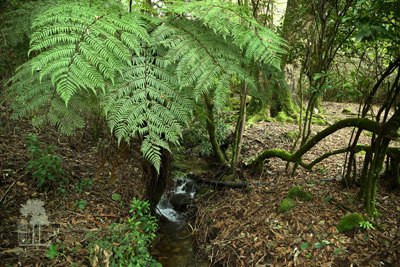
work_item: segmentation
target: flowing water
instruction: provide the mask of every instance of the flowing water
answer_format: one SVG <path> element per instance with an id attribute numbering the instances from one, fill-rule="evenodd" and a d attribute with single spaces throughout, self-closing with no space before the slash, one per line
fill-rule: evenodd
<path id="1" fill-rule="evenodd" d="M 164 194 L 160 202 L 157 207 L 157 213 L 166 219 L 161 225 L 158 233 L 156 242 L 150 253 L 165 267 L 185 267 L 189 266 L 200 267 L 204 267 L 209 266 L 209 262 L 196 260 L 196 252 L 192 244 L 191 234 L 189 230 L 185 211 L 185 206 L 188 200 L 194 197 L 196 189 L 194 184 L 190 179 L 184 178 L 176 178 L 174 187 L 168 194 Z"/>

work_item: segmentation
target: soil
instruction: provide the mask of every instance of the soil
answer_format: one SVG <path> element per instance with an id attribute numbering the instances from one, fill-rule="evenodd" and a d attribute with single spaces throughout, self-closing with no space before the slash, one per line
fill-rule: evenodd
<path id="1" fill-rule="evenodd" d="M 293 176 L 285 171 L 286 163 L 278 159 L 269 160 L 263 173 L 254 177 L 250 175 L 243 164 L 244 171 L 239 178 L 243 181 L 267 183 L 244 189 L 233 189 L 211 190 L 194 201 L 195 216 L 190 226 L 200 255 L 209 259 L 212 264 L 230 266 L 400 266 L 400 233 L 399 229 L 400 215 L 400 194 L 388 186 L 388 180 L 382 179 L 379 183 L 377 201 L 380 217 L 376 220 L 385 230 L 360 229 L 344 234 L 337 233 L 335 226 L 341 218 L 352 212 L 343 208 L 343 204 L 354 212 L 363 214 L 362 203 L 356 200 L 357 188 L 345 188 L 337 180 L 341 178 L 345 156 L 337 155 L 324 160 L 310 172 L 299 167 Z M 144 183 L 140 178 L 140 171 L 134 162 L 128 162 L 121 156 L 123 152 L 111 147 L 104 147 L 104 142 L 94 140 L 91 129 L 86 129 L 72 138 L 63 137 L 50 127 L 34 130 L 28 120 L 11 121 L 6 107 L 0 107 L 0 203 L 2 211 L 0 215 L 0 266 L 90 266 L 87 235 L 114 222 L 123 222 L 129 215 L 129 205 L 134 196 L 141 196 Z M 36 134 L 44 147 L 54 146 L 54 153 L 62 158 L 65 182 L 60 188 L 53 186 L 46 192 L 40 187 L 26 168 L 29 158 L 25 136 L 29 134 Z M 249 161 L 266 148 L 280 148 L 289 152 L 294 141 L 287 133 L 298 130 L 298 125 L 278 122 L 260 122 L 248 127 L 244 133 L 243 162 Z M 21 206 L 30 199 L 42 200 L 50 225 L 42 228 L 42 242 L 59 246 L 58 253 L 52 258 L 46 256 L 47 246 L 22 246 L 17 227 L 21 225 Z M 311 202 L 298 203 L 297 208 L 282 214 L 277 214 L 278 207 L 290 188 L 295 185 L 301 186 L 314 196 Z M 345 146 L 350 138 L 350 128 L 331 135 L 306 155 L 306 162 L 327 151 Z M 341 118 L 356 116 L 341 114 L 345 107 L 357 113 L 357 106 L 349 104 L 324 103 L 324 119 L 330 124 Z M 204 178 L 218 179 L 216 172 L 203 174 Z M 121 201 L 112 200 L 115 192 L 121 196 Z M 312 131 L 317 132 L 325 127 L 314 125 Z M 363 134 L 363 143 L 368 144 L 369 136 Z M 325 183 L 319 179 L 332 179 Z M 65 189 L 66 193 L 62 193 L 59 189 Z M 82 200 L 88 201 L 79 206 Z M 360 154 L 359 163 L 363 160 Z"/>

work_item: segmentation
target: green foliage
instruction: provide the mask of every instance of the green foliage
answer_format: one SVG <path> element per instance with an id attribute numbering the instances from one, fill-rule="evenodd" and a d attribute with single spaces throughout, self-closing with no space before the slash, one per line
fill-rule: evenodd
<path id="1" fill-rule="evenodd" d="M 368 230 L 372 229 L 375 230 L 375 227 L 370 223 L 372 222 L 366 221 L 362 221 L 360 222 L 359 223 L 359 227 L 364 229 Z"/>
<path id="2" fill-rule="evenodd" d="M 298 134 L 299 136 L 299 131 L 295 130 L 297 131 L 287 132 L 285 132 L 284 135 L 285 138 L 292 139 L 297 138 Z"/>
<path id="3" fill-rule="evenodd" d="M 198 104 L 193 115 L 191 120 L 186 128 L 183 133 L 183 140 L 185 147 L 198 147 L 200 154 L 207 156 L 211 155 L 213 152 L 212 148 L 206 127 L 206 117 L 204 113 L 204 106 L 199 104 Z M 217 140 L 220 145 L 225 143 L 229 134 L 230 128 L 231 127 L 227 122 L 220 118 L 220 116 L 216 116 L 214 123 L 215 127 L 216 136 Z M 220 112 L 227 112 L 225 110 Z"/>
<path id="4" fill-rule="evenodd" d="M 81 200 L 79 201 L 77 200 L 73 203 L 72 207 L 74 207 L 75 211 L 78 207 L 81 211 L 82 210 L 85 208 L 85 204 L 88 202 L 85 200 Z"/>
<path id="5" fill-rule="evenodd" d="M 304 188 L 300 186 L 293 186 L 288 192 L 287 196 L 292 199 L 294 200 L 296 199 L 300 201 L 309 201 L 312 199 L 312 195 L 309 193 L 305 192 Z"/>
<path id="6" fill-rule="evenodd" d="M 93 185 L 93 181 L 91 179 L 85 178 L 81 178 L 83 179 L 78 180 L 75 184 L 74 188 L 76 193 L 81 193 Z"/>
<path id="7" fill-rule="evenodd" d="M 297 205 L 296 201 L 290 198 L 285 198 L 281 203 L 278 209 L 278 213 L 283 213 L 288 211 L 296 207 Z"/>
<path id="8" fill-rule="evenodd" d="M 150 214 L 150 207 L 148 203 L 134 198 L 132 201 L 130 213 L 132 213 L 132 217 L 122 224 L 113 223 L 108 230 L 101 229 L 96 235 L 89 237 L 91 241 L 89 245 L 91 257 L 91 261 L 101 262 L 105 260 L 109 262 L 110 266 L 153 266 L 158 267 L 162 265 L 152 258 L 147 249 L 150 243 L 155 237 L 155 232 L 157 228 L 156 218 Z"/>
<path id="9" fill-rule="evenodd" d="M 286 114 L 283 112 L 279 112 L 277 116 L 275 117 L 276 121 L 280 122 L 285 123 L 287 118 Z"/>
<path id="10" fill-rule="evenodd" d="M 196 101 L 206 92 L 210 92 L 217 110 L 224 106 L 229 86 L 233 81 L 246 83 L 249 89 L 257 87 L 247 67 L 255 62 L 279 68 L 279 58 L 284 44 L 278 36 L 256 22 L 245 8 L 229 3 L 208 2 L 176 3 L 169 5 L 163 17 L 147 15 L 137 11 L 129 13 L 113 5 L 112 10 L 103 4 L 76 2 L 65 4 L 56 2 L 50 5 L 32 20 L 31 48 L 28 53 L 34 57 L 21 66 L 16 74 L 8 82 L 7 97 L 14 111 L 13 118 L 32 116 L 34 125 L 39 125 L 47 121 L 58 127 L 63 134 L 72 134 L 75 129 L 84 127 L 88 117 L 98 117 L 92 110 L 104 110 L 111 130 L 118 140 L 134 140 L 140 144 L 143 156 L 159 171 L 161 163 L 161 149 L 170 150 L 169 144 L 177 144 L 182 134 L 181 128 L 187 121 L 190 108 L 187 95 Z"/>
<path id="11" fill-rule="evenodd" d="M 50 258 L 52 260 L 59 255 L 58 249 L 58 245 L 50 245 L 49 249 L 46 252 L 46 257 Z"/>
<path id="12" fill-rule="evenodd" d="M 50 154 L 54 152 L 53 147 L 41 148 L 42 143 L 38 140 L 36 135 L 31 134 L 26 136 L 27 149 L 30 154 L 30 160 L 27 165 L 26 168 L 38 182 L 36 187 L 44 187 L 46 191 L 51 185 L 55 183 L 59 183 L 62 181 L 61 177 L 64 173 L 62 166 L 62 159 L 56 155 Z"/>
<path id="13" fill-rule="evenodd" d="M 322 240 L 321 242 L 316 242 L 314 245 L 315 248 L 318 249 L 319 249 L 326 245 L 332 243 L 326 240 Z"/>
<path id="14" fill-rule="evenodd" d="M 310 245 L 310 242 L 304 242 L 306 243 L 302 243 L 300 246 L 301 249 L 304 250 L 308 249 Z"/>
<path id="15" fill-rule="evenodd" d="M 354 214 L 350 214 L 342 218 L 339 222 L 336 227 L 339 233 L 340 232 L 341 233 L 349 231 L 355 229 L 355 228 L 360 226 L 360 222 L 363 222 L 364 220 L 362 216 L 356 213 L 352 213 Z"/>

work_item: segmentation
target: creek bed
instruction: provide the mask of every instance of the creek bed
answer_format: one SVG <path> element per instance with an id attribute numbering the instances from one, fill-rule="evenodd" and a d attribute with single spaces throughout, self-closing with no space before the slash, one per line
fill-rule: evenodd
<path id="1" fill-rule="evenodd" d="M 161 222 L 157 237 L 151 250 L 151 255 L 165 267 L 185 267 L 189 266 L 198 267 L 204 267 L 209 266 L 209 262 L 204 260 L 196 260 L 196 251 L 192 244 L 192 240 L 191 233 L 188 228 L 187 218 L 184 207 L 173 206 L 169 200 L 175 196 L 181 196 L 185 194 L 188 198 L 193 198 L 196 190 L 191 180 L 186 178 L 177 178 L 175 181 L 175 185 L 169 193 L 168 196 L 164 195 L 157 207 L 157 212 L 165 219 Z"/>

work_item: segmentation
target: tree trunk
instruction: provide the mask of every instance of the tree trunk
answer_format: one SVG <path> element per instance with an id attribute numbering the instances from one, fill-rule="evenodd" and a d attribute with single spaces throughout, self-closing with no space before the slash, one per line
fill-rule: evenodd
<path id="1" fill-rule="evenodd" d="M 214 106 L 212 102 L 211 96 L 207 93 L 204 93 L 205 106 L 206 110 L 206 126 L 207 130 L 214 153 L 215 157 L 217 158 L 218 162 L 222 164 L 227 165 L 227 162 L 223 152 L 220 147 L 216 136 L 215 122 L 214 115 Z"/>
<path id="2" fill-rule="evenodd" d="M 245 83 L 242 88 L 242 89 L 240 97 L 240 109 L 235 131 L 234 135 L 233 146 L 233 150 L 231 162 L 231 167 L 233 171 L 240 155 L 242 139 L 244 128 L 246 116 L 246 103 L 247 89 Z"/>

